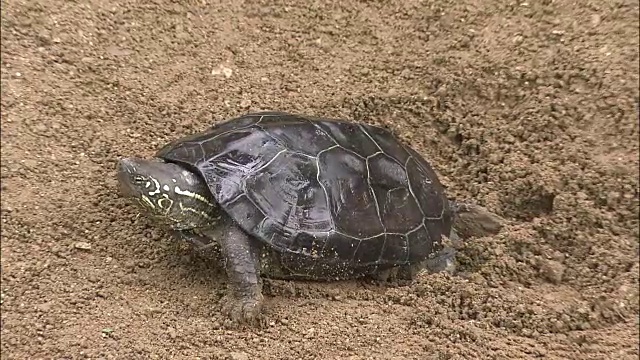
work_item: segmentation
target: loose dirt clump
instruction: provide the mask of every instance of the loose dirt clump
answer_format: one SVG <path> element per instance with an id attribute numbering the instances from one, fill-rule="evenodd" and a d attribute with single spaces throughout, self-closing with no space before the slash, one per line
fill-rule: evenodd
<path id="1" fill-rule="evenodd" d="M 168 358 L 177 359 L 448 359 L 471 358 L 636 359 L 639 355 L 639 154 L 639 6 L 637 1 L 422 1 L 368 2 L 246 1 L 242 3 L 99 1 L 80 2 L 15 0 L 2 2 L 2 104 L 1 350 L 3 359 L 73 358 L 128 359 Z M 390 128 L 432 162 L 452 196 L 473 199 L 509 220 L 502 234 L 469 242 L 459 250 L 460 276 L 422 275 L 410 285 L 380 286 L 363 281 L 324 283 L 267 281 L 267 327 L 229 330 L 218 310 L 226 279 L 215 257 L 198 256 L 141 217 L 117 192 L 114 167 L 119 156 L 148 156 L 166 142 L 242 113 L 264 109 L 279 110 L 364 121 Z"/>

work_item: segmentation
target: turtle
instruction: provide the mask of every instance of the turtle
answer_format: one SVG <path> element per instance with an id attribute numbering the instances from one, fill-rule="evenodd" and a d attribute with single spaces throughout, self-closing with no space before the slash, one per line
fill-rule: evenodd
<path id="1" fill-rule="evenodd" d="M 449 199 L 442 184 L 429 162 L 385 128 L 345 119 L 327 118 L 276 111 L 251 112 L 217 123 L 205 130 L 170 142 L 159 149 L 153 158 L 127 157 L 120 158 L 115 169 L 122 195 L 136 200 L 144 213 L 172 234 L 200 249 L 214 245 L 219 247 L 228 279 L 226 292 L 221 301 L 223 314 L 234 323 L 254 322 L 262 314 L 264 298 L 262 291 L 263 278 L 328 281 L 368 277 L 379 280 L 394 278 L 412 280 L 422 270 L 455 272 L 455 249 L 446 242 L 498 233 L 502 225 L 499 216 L 474 203 Z"/>

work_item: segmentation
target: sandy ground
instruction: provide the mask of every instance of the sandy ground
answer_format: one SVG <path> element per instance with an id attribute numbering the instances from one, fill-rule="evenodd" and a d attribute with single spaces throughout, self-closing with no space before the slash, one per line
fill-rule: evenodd
<path id="1" fill-rule="evenodd" d="M 272 1 L 38 1 L 2 0 L 2 34 L 2 244 L 2 359 L 455 359 L 637 359 L 639 354 L 638 137 L 638 1 L 529 1 L 473 0 L 308 2 L 300 0 Z M 219 305 L 226 279 L 217 263 L 195 255 L 149 223 L 117 194 L 114 167 L 119 156 L 150 155 L 164 143 L 233 116 L 264 108 L 386 124 L 432 162 L 453 196 L 473 199 L 510 220 L 502 234 L 469 242 L 460 252 L 461 267 L 470 276 L 423 275 L 410 286 L 378 286 L 362 281 L 334 283 L 267 282 L 266 328 L 226 329 Z"/>

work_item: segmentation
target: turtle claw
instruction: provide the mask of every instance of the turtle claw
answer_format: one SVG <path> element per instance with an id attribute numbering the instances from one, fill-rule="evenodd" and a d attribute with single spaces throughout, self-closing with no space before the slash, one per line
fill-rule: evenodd
<path id="1" fill-rule="evenodd" d="M 427 270 L 431 273 L 437 273 L 444 272 L 448 273 L 452 275 L 456 273 L 455 250 L 450 247 L 446 247 L 430 258 L 425 261 L 425 266 Z"/>
<path id="2" fill-rule="evenodd" d="M 222 307 L 222 312 L 232 323 L 237 325 L 244 324 L 255 324 L 260 316 L 264 299 L 263 294 L 258 294 L 254 296 L 239 297 L 234 295 L 228 294 L 223 297 L 221 301 Z"/>

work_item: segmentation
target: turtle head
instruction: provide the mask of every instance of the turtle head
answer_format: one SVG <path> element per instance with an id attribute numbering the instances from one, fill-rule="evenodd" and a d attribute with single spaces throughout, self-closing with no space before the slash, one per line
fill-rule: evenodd
<path id="1" fill-rule="evenodd" d="M 159 159 L 122 158 L 117 164 L 117 175 L 121 191 L 124 196 L 135 199 L 145 213 L 155 220 L 172 228 L 178 230 L 192 229 L 212 225 L 219 219 L 219 209 L 214 200 L 207 185 L 201 177 L 177 164 L 165 162 Z"/>

